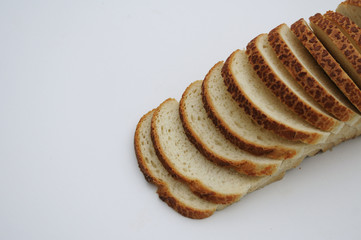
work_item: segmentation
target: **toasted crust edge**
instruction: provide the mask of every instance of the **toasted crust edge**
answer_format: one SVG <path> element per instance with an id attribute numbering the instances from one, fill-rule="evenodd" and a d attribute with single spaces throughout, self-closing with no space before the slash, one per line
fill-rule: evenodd
<path id="1" fill-rule="evenodd" d="M 323 45 L 313 32 L 307 25 L 304 19 L 301 18 L 293 24 L 291 26 L 291 30 L 303 44 L 321 67 L 342 92 L 359 111 L 361 111 L 361 91 L 358 87 L 354 82 L 342 68 Z"/>
<path id="2" fill-rule="evenodd" d="M 309 18 L 310 22 L 311 22 L 317 26 L 328 36 L 347 59 L 357 73 L 361 78 L 361 55 L 343 33 L 330 21 L 324 17 L 319 13 L 317 13 Z"/>
<path id="3" fill-rule="evenodd" d="M 324 15 L 325 18 L 331 21 L 335 24 L 340 28 L 341 28 L 352 38 L 359 48 L 361 48 L 361 28 L 349 18 L 345 16 L 340 13 L 331 11 L 327 11 Z"/>
<path id="4" fill-rule="evenodd" d="M 287 44 L 283 37 L 280 33 L 281 28 L 283 28 L 287 24 L 282 24 L 270 31 L 268 38 L 269 42 L 276 54 L 279 59 L 288 71 L 305 91 L 307 93 L 319 104 L 328 112 L 338 119 L 345 122 L 350 120 L 355 117 L 355 113 L 351 110 L 341 103 L 320 84 L 309 72 L 297 58 Z"/>
<path id="5" fill-rule="evenodd" d="M 145 161 L 140 149 L 139 134 L 140 136 L 140 126 L 149 115 L 154 113 L 155 108 L 144 115 L 140 120 L 137 125 L 134 137 L 134 147 L 138 165 L 145 178 L 147 182 L 151 183 L 157 186 L 157 191 L 159 198 L 172 208 L 177 212 L 182 215 L 189 218 L 196 219 L 201 219 L 206 218 L 212 215 L 216 210 L 216 206 L 214 209 L 204 210 L 196 209 L 192 207 L 188 206 L 178 199 L 170 192 L 167 184 L 161 180 L 155 177 L 146 166 Z"/>
<path id="6" fill-rule="evenodd" d="M 324 131 L 332 131 L 338 124 L 336 120 L 319 112 L 314 110 L 311 106 L 299 99 L 297 95 L 291 90 L 288 87 L 274 72 L 269 66 L 267 62 L 257 47 L 257 43 L 261 37 L 266 34 L 260 34 L 251 41 L 247 46 L 247 53 L 249 57 L 249 61 L 258 75 L 265 84 L 274 94 L 276 96 L 294 112 L 300 117 L 306 121 L 313 126 L 320 129 Z"/>
<path id="7" fill-rule="evenodd" d="M 296 150 L 284 147 L 274 146 L 268 147 L 254 144 L 238 137 L 237 134 L 233 133 L 232 130 L 227 128 L 226 125 L 219 114 L 214 110 L 214 107 L 210 99 L 210 95 L 207 88 L 209 78 L 213 70 L 218 67 L 219 64 L 223 64 L 223 61 L 220 61 L 212 67 L 206 76 L 203 82 L 202 87 L 202 96 L 203 104 L 209 117 L 213 122 L 217 128 L 221 131 L 224 136 L 235 145 L 244 150 L 254 155 L 259 156 L 265 156 L 274 159 L 283 159 L 289 157 L 289 153 Z"/>
<path id="8" fill-rule="evenodd" d="M 156 127 L 156 118 L 157 118 L 161 108 L 166 104 L 171 101 L 177 101 L 173 98 L 169 98 L 163 102 L 155 111 L 152 119 L 151 128 L 151 136 L 154 147 L 156 154 L 163 165 L 170 174 L 175 178 L 188 184 L 192 192 L 201 198 L 214 203 L 219 204 L 229 204 L 239 200 L 242 196 L 238 194 L 221 194 L 211 190 L 198 180 L 190 179 L 184 176 L 176 169 L 168 158 L 164 153 L 164 151 L 161 146 L 160 141 L 159 135 L 157 134 Z"/>
<path id="9" fill-rule="evenodd" d="M 269 130 L 282 137 L 292 141 L 300 141 L 311 144 L 316 143 L 320 136 L 316 134 L 308 133 L 303 132 L 295 130 L 286 125 L 279 122 L 275 120 L 270 116 L 267 115 L 257 106 L 249 99 L 245 95 L 239 85 L 235 79 L 231 66 L 233 60 L 236 53 L 241 50 L 236 50 L 229 56 L 224 65 L 222 69 L 222 73 L 224 81 L 227 86 L 228 91 L 231 93 L 233 98 L 257 124 L 268 130 Z M 293 157 L 295 154 L 291 152 L 288 157 L 289 158 Z"/>
<path id="10" fill-rule="evenodd" d="M 359 7 L 361 7 L 361 1 L 359 0 L 347 0 L 339 4 L 342 5 L 351 5 Z"/>
<path id="11" fill-rule="evenodd" d="M 254 163 L 245 159 L 239 162 L 235 162 L 231 160 L 221 156 L 215 153 L 205 145 L 202 142 L 202 141 L 193 130 L 186 115 L 185 110 L 186 106 L 185 105 L 185 97 L 188 93 L 194 84 L 201 82 L 202 81 L 196 81 L 189 85 L 184 92 L 180 101 L 179 110 L 180 116 L 182 123 L 183 127 L 188 138 L 205 157 L 218 165 L 225 167 L 230 167 L 234 168 L 239 172 L 251 176 L 265 176 L 273 174 L 278 168 L 278 164 L 270 164 L 265 167 L 261 167 Z"/>

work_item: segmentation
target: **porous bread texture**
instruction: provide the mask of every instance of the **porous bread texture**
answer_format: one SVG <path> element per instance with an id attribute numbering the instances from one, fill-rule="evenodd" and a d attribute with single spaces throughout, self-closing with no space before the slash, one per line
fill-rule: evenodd
<path id="1" fill-rule="evenodd" d="M 360 28 L 361 26 L 361 1 L 359 0 L 348 0 L 343 2 L 337 7 L 336 11 L 348 17 L 354 21 Z"/>
<path id="2" fill-rule="evenodd" d="M 289 140 L 315 144 L 324 142 L 329 135 L 329 133 L 321 131 L 311 126 L 301 119 L 279 100 L 265 85 L 259 78 L 248 61 L 248 57 L 244 50 L 237 50 L 230 55 L 227 60 L 222 69 L 222 74 L 226 85 L 233 98 L 245 111 L 254 121 L 264 128 L 272 131 L 278 135 Z"/>
<path id="3" fill-rule="evenodd" d="M 281 24 L 270 32 L 268 36 L 268 40 L 279 59 L 288 71 L 304 90 L 308 94 L 321 106 L 329 113 L 339 120 L 343 121 L 352 126 L 356 122 L 360 120 L 360 116 L 356 113 L 354 108 L 351 104 L 337 87 L 328 77 L 312 56 L 294 34 L 286 24 Z"/>
<path id="4" fill-rule="evenodd" d="M 219 204 L 228 204 L 236 201 L 248 192 L 252 182 L 257 180 L 257 177 L 244 176 L 240 174 L 232 169 L 222 168 L 205 158 L 188 139 L 184 131 L 179 114 L 179 105 L 177 101 L 173 99 L 168 99 L 161 104 L 156 110 L 152 119 L 151 128 L 151 135 L 155 150 L 159 159 L 172 176 L 183 181 L 188 183 L 192 192 L 204 199 Z"/>
<path id="5" fill-rule="evenodd" d="M 151 120 L 154 113 L 154 109 L 143 116 L 138 123 L 135 133 L 134 140 L 135 152 L 137 157 L 138 165 L 144 176 L 147 181 L 157 186 L 158 187 L 157 192 L 160 198 L 176 211 L 182 215 L 189 218 L 200 219 L 211 216 L 219 207 L 219 205 L 205 201 L 192 193 L 187 184 L 184 183 L 173 178 L 163 166 L 157 157 L 155 152 L 151 138 Z"/>
<path id="6" fill-rule="evenodd" d="M 361 50 L 361 28 L 349 18 L 345 16 L 340 13 L 331 11 L 327 11 L 324 15 L 325 18 L 333 22 L 339 29 L 348 39 L 358 51 L 360 54 Z"/>
<path id="7" fill-rule="evenodd" d="M 291 25 L 291 29 L 294 34 L 298 38 L 321 67 L 330 78 L 355 107 L 361 112 L 361 90 L 349 76 L 342 68 L 339 64 L 328 51 L 309 27 L 304 19 L 300 19 Z"/>
<path id="8" fill-rule="evenodd" d="M 344 34 L 340 31 L 338 27 L 330 21 L 318 13 L 310 18 L 310 25 L 316 35 L 321 41 L 327 49 L 340 64 L 343 68 L 353 80 L 360 88 L 361 84 L 361 55 Z"/>
<path id="9" fill-rule="evenodd" d="M 302 151 L 300 144 L 288 141 L 279 137 L 271 132 L 266 130 L 252 121 L 250 117 L 245 113 L 243 109 L 239 107 L 237 101 L 236 103 L 229 92 L 228 92 L 221 74 L 221 70 L 223 66 L 223 62 L 219 62 L 208 72 L 202 85 L 202 97 L 203 103 L 209 117 L 225 136 L 229 140 L 240 148 L 255 155 L 264 156 L 275 159 L 288 159 L 294 157 Z"/>
<path id="10" fill-rule="evenodd" d="M 197 81 L 191 84 L 190 84 L 183 94 L 180 104 L 179 110 L 182 123 L 189 140 L 196 146 L 198 150 L 210 160 L 221 166 L 232 167 L 237 171 L 243 174 L 254 176 L 260 176 L 271 175 L 278 169 L 282 162 L 281 160 L 274 160 L 260 156 L 258 157 L 240 149 L 225 138 L 223 134 L 218 130 L 208 116 L 203 106 L 201 91 L 202 81 Z"/>
<path id="11" fill-rule="evenodd" d="M 336 133 L 340 131 L 344 124 L 332 117 L 324 110 L 307 94 L 304 91 L 296 82 L 288 72 L 277 57 L 267 39 L 267 34 L 261 34 L 253 39 L 247 46 L 247 50 L 246 52 L 249 57 L 249 61 L 258 75 L 268 88 L 285 104 L 300 117 L 312 125 L 324 131 L 329 131 Z"/>

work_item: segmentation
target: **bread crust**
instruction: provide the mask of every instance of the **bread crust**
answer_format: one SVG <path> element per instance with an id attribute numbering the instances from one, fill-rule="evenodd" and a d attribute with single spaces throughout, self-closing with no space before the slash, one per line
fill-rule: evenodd
<path id="1" fill-rule="evenodd" d="M 186 115 L 186 111 L 185 98 L 194 85 L 202 81 L 196 81 L 189 85 L 183 94 L 182 98 L 180 101 L 180 105 L 179 110 L 180 116 L 184 130 L 188 138 L 205 157 L 218 165 L 225 167 L 230 167 L 235 168 L 239 172 L 251 176 L 264 176 L 273 174 L 278 168 L 279 164 L 270 164 L 264 167 L 258 165 L 253 162 L 246 159 L 239 161 L 235 162 L 231 160 L 217 154 L 207 147 L 203 142 L 197 135 L 192 128 Z"/>
<path id="2" fill-rule="evenodd" d="M 304 19 L 301 19 L 291 25 L 291 29 L 296 36 L 302 43 L 307 49 L 317 62 L 323 69 L 330 78 L 342 92 L 359 111 L 361 111 L 361 91 L 351 78 L 347 74 L 342 68 L 336 60 L 335 60 L 308 26 Z"/>
<path id="3" fill-rule="evenodd" d="M 165 202 L 169 206 L 182 215 L 189 218 L 196 219 L 203 219 L 208 217 L 212 215 L 217 210 L 216 208 L 209 210 L 203 210 L 194 208 L 186 205 L 180 201 L 175 197 L 172 195 L 167 186 L 161 185 L 162 186 L 158 186 L 158 188 L 157 192 L 159 196 L 159 198 Z"/>
<path id="4" fill-rule="evenodd" d="M 328 112 L 333 115 L 337 119 L 345 122 L 350 120 L 355 117 L 355 113 L 350 109 L 341 103 L 326 89 L 320 84 L 302 64 L 294 54 L 283 37 L 280 32 L 282 28 L 286 26 L 285 24 L 282 24 L 270 31 L 268 38 L 269 42 L 276 54 L 279 59 L 288 71 L 305 91 L 319 104 Z"/>
<path id="5" fill-rule="evenodd" d="M 247 46 L 247 53 L 249 57 L 249 61 L 258 75 L 268 88 L 285 104 L 294 112 L 300 117 L 306 121 L 313 126 L 318 128 L 324 131 L 332 131 L 338 124 L 337 120 L 329 116 L 323 114 L 316 110 L 297 96 L 277 75 L 270 67 L 260 51 L 258 50 L 257 43 L 261 37 L 265 37 L 263 33 L 252 40 Z"/>
<path id="6" fill-rule="evenodd" d="M 342 5 L 351 5 L 361 7 L 361 1 L 359 0 L 347 0 L 339 4 Z"/>
<path id="7" fill-rule="evenodd" d="M 340 13 L 331 11 L 327 11 L 324 15 L 325 18 L 331 21 L 335 24 L 340 28 L 341 28 L 350 35 L 350 36 L 361 49 L 361 28 L 349 18 L 345 16 Z"/>
<path id="8" fill-rule="evenodd" d="M 289 140 L 294 141 L 300 141 L 311 144 L 316 143 L 319 138 L 320 140 L 320 135 L 314 133 L 310 133 L 299 131 L 288 126 L 278 121 L 274 120 L 271 116 L 267 115 L 243 93 L 242 88 L 238 85 L 231 67 L 232 62 L 234 61 L 234 56 L 241 50 L 237 50 L 231 54 L 226 61 L 222 69 L 222 74 L 223 78 L 228 90 L 232 95 L 233 98 L 245 111 L 255 122 L 264 128 L 271 131 L 280 136 Z M 289 157 L 292 157 L 291 153 Z"/>
<path id="9" fill-rule="evenodd" d="M 151 136 L 154 147 L 156 154 L 163 165 L 170 174 L 176 179 L 187 183 L 190 188 L 192 192 L 201 198 L 214 203 L 219 204 L 229 204 L 234 202 L 238 200 L 242 197 L 240 194 L 222 194 L 214 191 L 205 186 L 203 183 L 198 180 L 191 179 L 185 176 L 178 171 L 173 165 L 166 155 L 160 143 L 160 138 L 156 130 L 156 120 L 162 107 L 169 102 L 177 100 L 170 98 L 161 103 L 155 111 L 152 119 L 151 128 Z"/>
<path id="10" fill-rule="evenodd" d="M 358 75 L 360 75 L 361 77 L 361 55 L 349 41 L 345 35 L 339 30 L 337 26 L 327 19 L 323 17 L 320 13 L 317 13 L 317 14 L 309 18 L 310 22 L 311 22 L 320 28 L 333 42 L 343 54 L 356 71 Z"/>
<path id="11" fill-rule="evenodd" d="M 147 166 L 143 155 L 141 151 L 140 134 L 140 128 L 146 118 L 150 115 L 154 113 L 155 109 L 153 109 L 143 116 L 140 120 L 138 124 L 135 132 L 134 141 L 134 146 L 137 159 L 138 165 L 146 180 L 147 181 L 157 186 L 157 191 L 159 198 L 165 202 L 169 206 L 182 215 L 189 218 L 197 219 L 201 219 L 206 218 L 212 215 L 216 211 L 216 207 L 208 209 L 197 209 L 191 206 L 189 206 L 173 195 L 169 189 L 168 184 L 163 181 L 152 174 L 151 170 Z"/>
<path id="12" fill-rule="evenodd" d="M 232 130 L 228 128 L 220 115 L 215 111 L 214 106 L 210 98 L 210 94 L 208 90 L 208 82 L 213 70 L 223 63 L 222 61 L 214 65 L 208 73 L 205 78 L 202 85 L 202 100 L 208 116 L 227 139 L 240 148 L 254 155 L 259 156 L 265 156 L 274 159 L 285 159 L 296 154 L 296 150 L 290 148 L 278 146 L 264 146 L 253 143 L 239 137 Z"/>

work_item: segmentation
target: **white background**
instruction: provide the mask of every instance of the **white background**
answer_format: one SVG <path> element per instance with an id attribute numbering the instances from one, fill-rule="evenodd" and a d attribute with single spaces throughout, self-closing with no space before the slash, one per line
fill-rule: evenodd
<path id="1" fill-rule="evenodd" d="M 360 138 L 345 143 L 328 152 L 306 160 L 300 167 L 289 172 L 283 180 L 250 194 L 234 205 L 203 220 L 193 220 L 182 217 L 158 198 L 155 187 L 147 183 L 138 168 L 133 148 L 133 136 L 136 124 L 142 115 L 169 97 L 179 99 L 185 88 L 193 81 L 203 79 L 208 70 L 218 61 L 223 60 L 235 49 L 242 48 L 259 33 L 267 32 L 283 22 L 290 24 L 302 17 L 307 18 L 315 13 L 337 8 L 338 1 L 290 0 L 226 1 L 105 1 L 0 1 L 0 240 L 25 239 L 88 239 L 334 239 L 361 239 L 361 179 Z"/>

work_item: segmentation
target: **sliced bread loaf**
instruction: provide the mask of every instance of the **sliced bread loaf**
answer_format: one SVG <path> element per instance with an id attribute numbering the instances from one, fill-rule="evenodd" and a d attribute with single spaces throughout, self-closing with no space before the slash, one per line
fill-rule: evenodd
<path id="1" fill-rule="evenodd" d="M 156 110 L 152 118 L 151 131 L 152 139 L 156 153 L 159 159 L 172 176 L 185 182 L 187 182 L 193 192 L 202 198 L 209 201 L 220 204 L 228 204 L 236 201 L 248 192 L 252 183 L 258 179 L 254 177 L 243 176 L 232 169 L 224 168 L 216 165 L 204 157 L 188 139 L 183 129 L 179 114 L 179 105 L 177 101 L 173 99 L 168 99 L 161 104 Z"/>
<path id="2" fill-rule="evenodd" d="M 202 81 L 196 81 L 189 86 L 185 91 L 180 102 L 180 108 L 179 110 L 184 130 L 190 140 L 197 148 L 201 152 L 209 159 L 219 165 L 228 167 L 232 167 L 239 172 L 246 175 L 259 176 L 270 175 L 277 171 L 282 162 L 281 160 L 274 160 L 259 156 L 258 157 L 240 149 L 225 138 L 223 134 L 218 130 L 209 118 L 203 106 L 201 91 Z"/>
<path id="3" fill-rule="evenodd" d="M 328 77 L 312 56 L 294 34 L 286 24 L 281 24 L 270 32 L 268 36 L 269 42 L 279 59 L 288 71 L 304 90 L 308 94 L 329 113 L 339 120 L 345 122 L 351 126 L 361 119 L 359 114 L 356 113 L 354 108 L 352 105 L 332 81 Z"/>
<path id="4" fill-rule="evenodd" d="M 356 108 L 361 112 L 361 91 L 360 89 L 328 51 L 309 27 L 304 19 L 300 19 L 291 26 L 291 29 L 295 35 L 302 43 L 317 62 L 329 77 Z"/>
<path id="5" fill-rule="evenodd" d="M 286 159 L 294 157 L 302 152 L 302 144 L 288 141 L 279 137 L 255 123 L 251 119 L 238 104 L 227 90 L 221 72 L 223 66 L 223 62 L 219 62 L 208 72 L 202 85 L 202 93 L 204 106 L 208 115 L 214 123 L 226 137 L 229 140 L 240 148 L 255 155 L 262 156 L 260 155 L 276 159 Z"/>
<path id="6" fill-rule="evenodd" d="M 340 31 L 338 27 L 320 14 L 316 14 L 310 18 L 310 25 L 314 31 L 317 37 L 318 37 L 328 50 L 339 63 L 348 74 L 359 87 L 361 86 L 361 55 L 344 34 Z"/>
<path id="7" fill-rule="evenodd" d="M 137 158 L 139 167 L 147 181 L 157 186 L 158 188 L 157 192 L 160 198 L 172 208 L 184 216 L 191 218 L 199 219 L 208 217 L 213 214 L 218 207 L 218 205 L 204 200 L 193 194 L 186 183 L 184 183 L 173 178 L 163 166 L 157 157 L 155 152 L 151 138 L 151 120 L 154 113 L 154 109 L 146 114 L 140 119 L 135 132 L 134 141 L 135 151 Z"/>
<path id="8" fill-rule="evenodd" d="M 361 26 L 361 0 L 347 0 L 338 5 L 336 11 L 348 17 L 354 21 L 360 28 Z"/>
<path id="9" fill-rule="evenodd" d="M 300 117 L 312 125 L 324 131 L 330 131 L 337 134 L 342 128 L 344 124 L 331 116 L 316 103 L 301 87 L 288 72 L 276 55 L 269 43 L 267 34 L 261 34 L 252 40 L 247 46 L 247 53 L 249 57 L 249 60 L 257 74 L 269 89 L 285 104 Z"/>
<path id="10" fill-rule="evenodd" d="M 231 54 L 225 63 L 222 69 L 222 73 L 224 81 L 228 88 L 228 91 L 232 94 L 233 98 L 245 111 L 254 121 L 264 128 L 272 131 L 278 135 L 289 140 L 315 144 L 324 142 L 330 133 L 321 131 L 313 127 L 301 119 L 277 98 L 265 85 L 256 74 L 248 60 L 248 58 L 245 51 L 237 50 Z"/>

